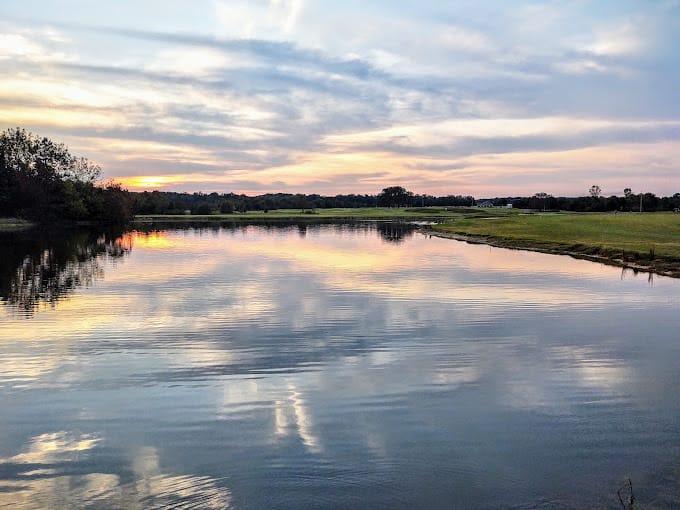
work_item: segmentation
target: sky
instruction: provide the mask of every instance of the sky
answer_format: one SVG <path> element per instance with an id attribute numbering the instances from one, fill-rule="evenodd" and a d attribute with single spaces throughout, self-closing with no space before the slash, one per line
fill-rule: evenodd
<path id="1" fill-rule="evenodd" d="M 104 178 L 117 180 L 132 190 L 212 191 L 257 194 L 266 192 L 375 193 L 388 185 L 402 185 L 418 193 L 488 196 L 533 194 L 582 195 L 595 183 L 607 194 L 622 194 L 624 188 L 660 194 L 680 193 L 680 0 L 451 1 L 201 0 L 120 0 L 96 3 L 87 0 L 0 0 L 0 129 L 19 126 L 66 143 L 72 151 L 101 165 Z"/>

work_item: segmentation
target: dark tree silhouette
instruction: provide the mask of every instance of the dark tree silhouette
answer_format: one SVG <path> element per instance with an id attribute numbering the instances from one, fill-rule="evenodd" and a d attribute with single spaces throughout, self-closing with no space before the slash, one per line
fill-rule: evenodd
<path id="1" fill-rule="evenodd" d="M 391 186 L 383 189 L 377 198 L 378 205 L 385 207 L 404 207 L 412 205 L 414 195 L 413 193 L 400 186 Z"/>
<path id="2" fill-rule="evenodd" d="M 124 222 L 132 217 L 132 202 L 128 193 L 115 183 L 110 183 L 101 187 L 94 185 L 101 172 L 100 168 L 86 159 L 73 156 L 64 145 L 32 134 L 23 129 L 17 128 L 0 132 L 0 215 L 24 217 L 40 221 L 61 220 L 88 220 L 102 222 Z"/>

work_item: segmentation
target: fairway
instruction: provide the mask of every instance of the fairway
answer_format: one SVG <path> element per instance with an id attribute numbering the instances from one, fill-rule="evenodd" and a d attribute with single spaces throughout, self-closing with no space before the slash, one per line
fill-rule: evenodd
<path id="1" fill-rule="evenodd" d="M 579 251 L 607 254 L 624 253 L 642 258 L 649 258 L 652 252 L 656 258 L 680 260 L 680 215 L 671 213 L 624 213 L 620 214 L 598 213 L 577 213 L 573 214 L 523 214 L 489 219 L 477 218 L 464 218 L 433 227 L 435 231 L 456 234 L 486 237 L 520 247 L 564 248 Z"/>

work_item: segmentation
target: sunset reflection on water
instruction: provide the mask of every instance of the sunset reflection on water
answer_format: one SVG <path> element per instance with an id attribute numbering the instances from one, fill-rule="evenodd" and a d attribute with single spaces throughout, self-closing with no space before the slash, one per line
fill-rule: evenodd
<path id="1" fill-rule="evenodd" d="M 677 493 L 660 485 L 678 466 L 678 389 L 680 281 L 622 274 L 620 269 L 566 257 L 500 249 L 425 236 L 409 225 L 337 224 L 152 227 L 109 234 L 70 232 L 38 239 L 34 233 L 3 235 L 0 292 L 0 429 L 0 504 L 28 508 L 63 505 L 104 507 L 195 506 L 210 508 L 333 506 L 350 504 L 357 507 L 530 505 L 540 501 L 571 507 L 611 504 L 621 478 L 633 476 L 641 498 L 659 505 L 677 501 Z"/>

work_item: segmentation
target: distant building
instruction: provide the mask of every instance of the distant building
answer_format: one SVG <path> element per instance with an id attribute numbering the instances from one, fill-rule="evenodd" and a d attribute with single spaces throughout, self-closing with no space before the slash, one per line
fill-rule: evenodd
<path id="1" fill-rule="evenodd" d="M 513 208 L 513 204 L 511 203 L 507 203 L 506 206 L 506 208 L 511 209 Z"/>
<path id="2" fill-rule="evenodd" d="M 477 203 L 477 207 L 488 208 L 494 207 L 495 205 L 493 201 L 491 200 L 484 200 Z"/>

